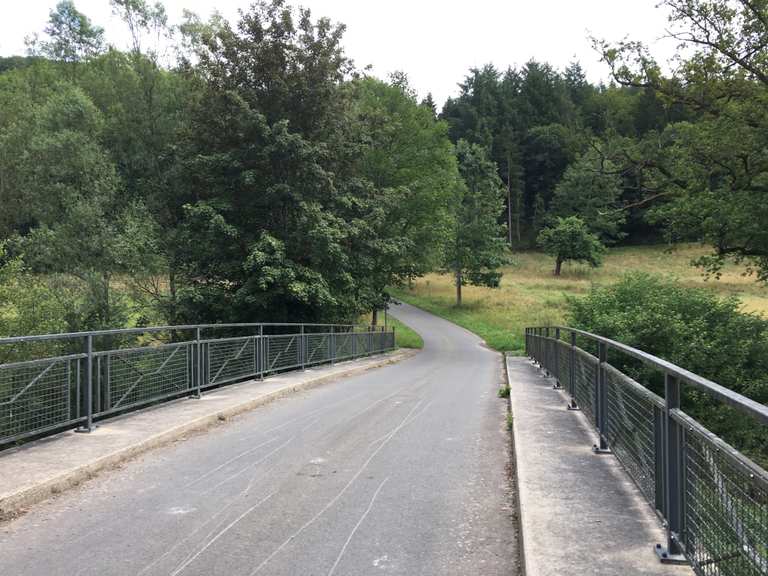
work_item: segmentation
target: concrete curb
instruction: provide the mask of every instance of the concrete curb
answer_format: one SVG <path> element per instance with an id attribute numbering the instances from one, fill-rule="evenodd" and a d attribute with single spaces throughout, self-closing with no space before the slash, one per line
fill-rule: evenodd
<path id="1" fill-rule="evenodd" d="M 521 576 L 526 576 L 529 572 L 527 556 L 525 552 L 525 533 L 523 529 L 524 524 L 523 511 L 524 508 L 522 492 L 520 488 L 519 477 L 520 461 L 516 445 L 516 440 L 519 434 L 518 429 L 519 425 L 512 408 L 512 387 L 508 366 L 508 358 L 512 356 L 508 352 L 503 352 L 504 374 L 510 393 L 507 399 L 509 414 L 512 419 L 512 428 L 511 433 L 512 451 L 514 471 L 515 478 L 518 526 L 518 551 L 520 572 Z"/>
<path id="2" fill-rule="evenodd" d="M 294 384 L 290 384 L 247 401 L 210 413 L 148 437 L 132 445 L 99 457 L 89 462 L 31 486 L 26 486 L 17 491 L 0 495 L 0 521 L 11 519 L 24 513 L 27 508 L 74 487 L 106 470 L 112 469 L 142 454 L 180 439 L 191 433 L 204 431 L 218 423 L 297 392 L 308 390 L 339 379 L 353 376 L 402 361 L 416 355 L 420 350 L 405 349 L 385 354 L 378 361 L 361 366 L 351 364 L 347 370 L 325 374 Z M 55 436 L 46 440 L 51 441 Z"/>

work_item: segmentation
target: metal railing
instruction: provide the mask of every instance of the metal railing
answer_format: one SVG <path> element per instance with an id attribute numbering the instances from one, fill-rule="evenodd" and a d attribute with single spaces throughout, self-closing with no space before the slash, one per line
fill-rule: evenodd
<path id="1" fill-rule="evenodd" d="M 666 546 L 656 545 L 661 561 L 688 561 L 699 576 L 762 576 L 768 574 L 768 472 L 709 431 L 681 409 L 681 388 L 689 386 L 731 406 L 741 413 L 754 419 L 756 426 L 768 425 L 768 407 L 657 357 L 609 339 L 568 327 L 538 327 L 525 330 L 525 353 L 551 376 L 571 397 L 570 408 L 581 408 L 599 435 L 593 451 L 613 453 L 664 523 L 667 535 Z M 609 363 L 619 364 L 623 357 L 663 376 L 664 398 L 656 394 Z"/>
<path id="2" fill-rule="evenodd" d="M 199 397 L 205 389 L 255 378 L 263 379 L 268 374 L 358 358 L 395 349 L 395 328 L 330 324 L 244 324 L 170 326 L 0 338 L 0 449 L 28 438 L 77 427 L 78 431 L 91 431 L 95 420 L 182 396 Z"/>

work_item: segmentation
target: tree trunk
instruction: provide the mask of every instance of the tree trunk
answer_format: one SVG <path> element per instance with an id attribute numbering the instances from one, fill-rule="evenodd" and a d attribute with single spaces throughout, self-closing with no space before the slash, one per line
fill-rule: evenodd
<path id="1" fill-rule="evenodd" d="M 507 196 L 508 238 L 508 242 L 511 246 L 512 242 L 512 200 L 511 177 L 511 155 L 508 155 L 507 164 Z"/>
<path id="2" fill-rule="evenodd" d="M 516 206 L 515 210 L 516 230 L 516 236 L 518 244 L 521 242 L 521 228 L 520 224 L 521 216 L 521 207 L 520 205 L 521 191 L 518 187 L 515 194 L 515 202 Z"/>
<path id="3" fill-rule="evenodd" d="M 554 273 L 555 276 L 560 276 L 561 274 L 561 270 L 563 261 L 559 256 L 556 260 L 555 268 Z"/>
<path id="4" fill-rule="evenodd" d="M 376 326 L 378 321 L 378 309 L 376 308 L 374 308 L 372 312 L 372 326 Z"/>
<path id="5" fill-rule="evenodd" d="M 169 281 L 169 298 L 167 308 L 166 307 L 167 320 L 170 325 L 174 325 L 178 324 L 177 311 L 177 280 L 175 266 L 171 265 L 169 269 L 169 273 L 168 277 Z"/>
<path id="6" fill-rule="evenodd" d="M 462 278 L 461 271 L 456 271 L 456 305 L 460 307 L 462 304 Z"/>

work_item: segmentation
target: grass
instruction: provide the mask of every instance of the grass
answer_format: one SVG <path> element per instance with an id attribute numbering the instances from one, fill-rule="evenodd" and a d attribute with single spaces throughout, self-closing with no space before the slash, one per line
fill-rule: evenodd
<path id="1" fill-rule="evenodd" d="M 625 272 L 636 270 L 672 275 L 685 285 L 705 287 L 724 295 L 736 295 L 740 297 L 744 310 L 768 316 L 768 288 L 755 282 L 754 277 L 743 276 L 743 268 L 733 265 L 726 267 L 720 280 L 706 279 L 698 269 L 691 265 L 692 260 L 709 252 L 707 248 L 697 245 L 684 245 L 670 249 L 665 246 L 623 247 L 610 249 L 601 268 L 593 269 L 586 265 L 565 264 L 560 278 L 552 276 L 553 260 L 540 252 L 515 253 L 514 264 L 505 268 L 501 286 L 497 289 L 467 286 L 463 290 L 464 305 L 458 309 L 455 305 L 455 290 L 451 277 L 432 273 L 415 282 L 412 288 L 393 290 L 396 297 L 454 322 L 478 334 L 494 349 L 521 353 L 524 345 L 523 334 L 525 326 L 543 325 L 564 323 L 567 310 L 567 297 L 587 294 L 593 284 L 608 284 L 614 282 Z"/>
<path id="2" fill-rule="evenodd" d="M 395 327 L 395 343 L 398 348 L 407 348 L 422 349 L 424 345 L 423 340 L 420 335 L 411 328 L 393 316 L 388 314 L 386 321 L 388 325 Z M 366 314 L 359 319 L 359 323 L 368 324 L 372 322 L 372 318 L 371 314 Z M 380 323 L 383 323 L 383 316 L 380 312 L 378 319 Z"/>
<path id="3" fill-rule="evenodd" d="M 401 348 L 412 348 L 419 349 L 423 348 L 424 342 L 420 335 L 408 326 L 393 316 L 389 315 L 387 323 L 395 328 L 395 335 L 396 345 Z"/>

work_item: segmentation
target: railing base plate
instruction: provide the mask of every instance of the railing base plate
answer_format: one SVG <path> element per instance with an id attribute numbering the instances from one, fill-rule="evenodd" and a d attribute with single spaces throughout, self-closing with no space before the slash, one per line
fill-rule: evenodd
<path id="1" fill-rule="evenodd" d="M 654 550 L 661 563 L 667 564 L 680 565 L 687 565 L 688 562 L 684 555 L 680 554 L 669 554 L 668 549 L 659 544 L 655 544 Z"/>
<path id="2" fill-rule="evenodd" d="M 593 454 L 604 455 L 608 455 L 612 453 L 610 449 L 608 448 L 601 448 L 597 445 L 593 445 L 592 450 Z"/>
<path id="3" fill-rule="evenodd" d="M 86 426 L 81 426 L 75 429 L 74 432 L 77 433 L 90 433 L 94 431 L 97 427 L 94 423 L 90 427 Z"/>

